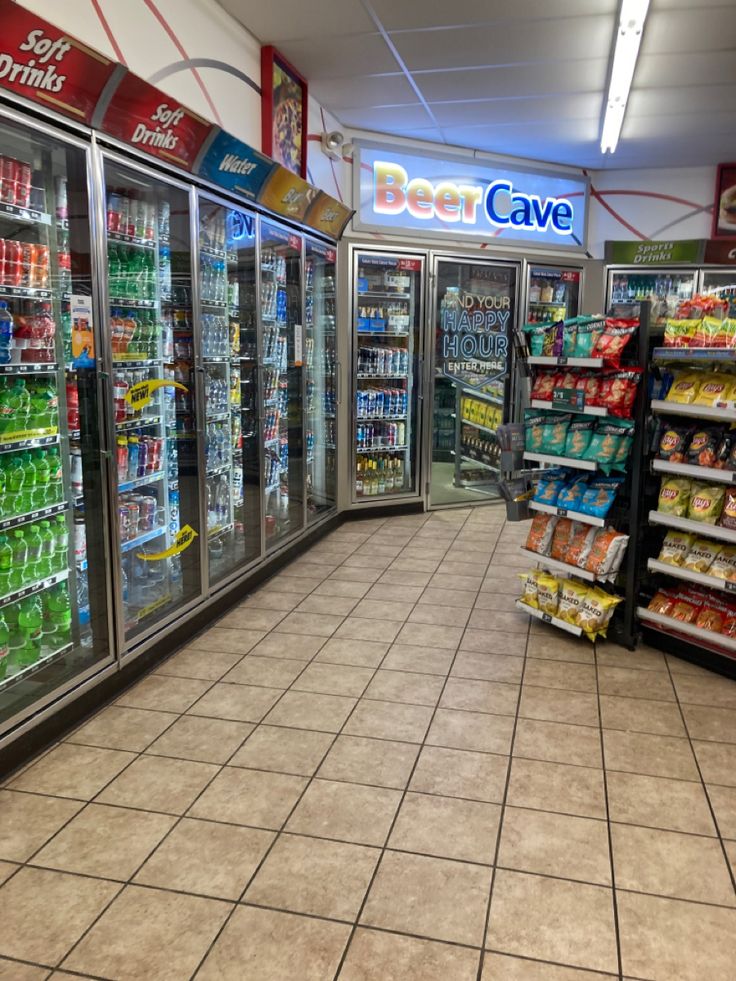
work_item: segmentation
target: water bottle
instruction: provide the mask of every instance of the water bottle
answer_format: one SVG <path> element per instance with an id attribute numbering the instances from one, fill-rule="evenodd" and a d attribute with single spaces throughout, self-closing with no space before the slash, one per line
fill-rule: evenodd
<path id="1" fill-rule="evenodd" d="M 69 535 L 66 517 L 62 515 L 57 515 L 52 526 L 55 540 L 54 561 L 54 571 L 59 572 L 68 569 L 68 555 Z"/>
<path id="2" fill-rule="evenodd" d="M 0 301 L 0 364 L 8 364 L 11 360 L 11 350 L 13 338 L 13 319 L 8 309 L 8 305 L 6 301 Z"/>

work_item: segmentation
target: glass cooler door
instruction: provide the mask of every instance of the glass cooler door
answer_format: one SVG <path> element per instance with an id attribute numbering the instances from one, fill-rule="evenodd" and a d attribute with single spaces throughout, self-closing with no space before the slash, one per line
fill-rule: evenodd
<path id="1" fill-rule="evenodd" d="M 337 375 L 336 348 L 336 258 L 335 249 L 322 243 L 307 239 L 305 270 L 305 342 L 306 392 L 307 508 L 307 522 L 311 523 L 336 506 L 336 397 Z"/>
<path id="2" fill-rule="evenodd" d="M 302 312 L 301 237 L 262 219 L 260 250 L 260 298 L 263 348 L 262 417 L 265 470 L 265 535 L 268 549 L 302 529 L 304 522 L 304 447 L 302 377 L 304 342 Z"/>
<path id="3" fill-rule="evenodd" d="M 674 317 L 679 303 L 692 297 L 696 291 L 697 271 L 669 270 L 653 268 L 647 270 L 632 270 L 610 269 L 608 290 L 609 308 L 613 305 L 638 303 L 644 299 L 652 303 L 651 313 L 652 323 L 663 327 L 667 319 Z"/>
<path id="4" fill-rule="evenodd" d="M 0 119 L 0 731 L 112 659 L 109 629 L 104 489 L 100 447 L 98 387 L 91 299 L 92 277 L 86 149 L 35 131 L 9 119 Z"/>
<path id="5" fill-rule="evenodd" d="M 115 458 L 117 475 L 116 516 L 120 562 L 119 575 L 126 641 L 132 640 L 201 594 L 200 550 L 196 538 L 200 532 L 196 417 L 195 412 L 189 197 L 186 188 L 163 181 L 152 174 L 105 159 L 109 317 L 107 327 L 113 367 L 113 413 L 116 437 Z"/>
<path id="6" fill-rule="evenodd" d="M 581 273 L 579 269 L 570 269 L 541 266 L 530 266 L 527 294 L 527 323 L 549 323 L 576 317 L 579 311 L 579 301 Z"/>
<path id="7" fill-rule="evenodd" d="M 201 336 L 201 355 L 204 379 L 206 485 L 206 502 L 209 582 L 213 585 L 260 556 L 261 551 L 260 492 L 256 414 L 256 396 L 257 384 L 255 274 L 256 254 L 255 215 L 199 197 L 199 317 Z"/>

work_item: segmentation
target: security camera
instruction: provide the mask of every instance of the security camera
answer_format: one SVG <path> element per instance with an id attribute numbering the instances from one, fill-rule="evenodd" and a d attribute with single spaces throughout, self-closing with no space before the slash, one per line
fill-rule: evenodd
<path id="1" fill-rule="evenodd" d="M 334 160 L 340 159 L 345 138 L 341 131 L 334 131 L 321 134 L 321 144 L 323 152 L 330 158 Z"/>

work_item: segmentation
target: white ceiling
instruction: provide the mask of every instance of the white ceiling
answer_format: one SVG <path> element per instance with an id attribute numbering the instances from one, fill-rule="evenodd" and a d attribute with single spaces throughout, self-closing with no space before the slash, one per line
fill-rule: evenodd
<path id="1" fill-rule="evenodd" d="M 599 152 L 600 123 L 619 0 L 249 0 L 219 0 L 221 4 L 263 43 L 273 43 L 309 81 L 311 94 L 345 126 L 596 169 L 712 164 L 736 158 L 736 0 L 652 0 L 621 140 L 613 157 Z"/>

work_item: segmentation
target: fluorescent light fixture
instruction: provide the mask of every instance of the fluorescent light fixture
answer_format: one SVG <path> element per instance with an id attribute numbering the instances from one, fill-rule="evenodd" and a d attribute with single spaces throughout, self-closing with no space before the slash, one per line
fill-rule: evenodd
<path id="1" fill-rule="evenodd" d="M 650 0 L 622 0 L 616 38 L 606 107 L 601 136 L 601 153 L 615 152 L 620 135 L 639 50 L 644 24 L 648 11 Z"/>

